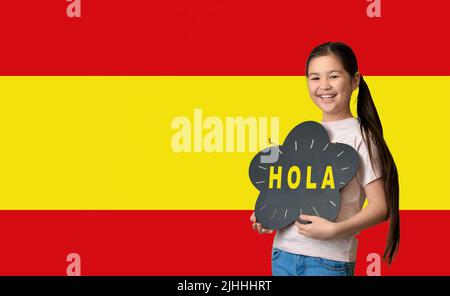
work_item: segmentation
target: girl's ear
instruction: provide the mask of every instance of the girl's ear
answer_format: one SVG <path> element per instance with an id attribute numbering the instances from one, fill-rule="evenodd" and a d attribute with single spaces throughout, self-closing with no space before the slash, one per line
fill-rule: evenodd
<path id="1" fill-rule="evenodd" d="M 356 72 L 352 79 L 352 88 L 353 92 L 355 90 L 359 87 L 361 75 L 360 76 L 360 72 Z"/>

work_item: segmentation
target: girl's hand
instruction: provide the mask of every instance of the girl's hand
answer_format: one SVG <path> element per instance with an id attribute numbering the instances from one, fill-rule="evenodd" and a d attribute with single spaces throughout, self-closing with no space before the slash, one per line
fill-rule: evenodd
<path id="1" fill-rule="evenodd" d="M 299 233 L 312 238 L 317 239 L 329 239 L 335 237 L 337 234 L 337 228 L 336 223 L 330 221 L 326 219 L 320 217 L 307 215 L 300 215 L 300 219 L 305 221 L 309 221 L 313 223 L 307 224 L 302 224 L 296 221 L 295 223 L 298 228 Z"/>
<path id="2" fill-rule="evenodd" d="M 263 228 L 261 224 L 256 222 L 258 221 L 257 220 L 255 215 L 254 212 L 253 212 L 250 218 L 250 219 L 252 223 L 252 228 L 260 234 L 262 234 L 266 233 L 270 234 L 274 232 L 274 230 Z"/>

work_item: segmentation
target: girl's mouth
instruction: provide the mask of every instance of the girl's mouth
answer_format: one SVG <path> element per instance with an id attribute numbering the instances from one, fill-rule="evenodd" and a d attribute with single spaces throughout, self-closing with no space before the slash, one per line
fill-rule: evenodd
<path id="1" fill-rule="evenodd" d="M 337 94 L 322 94 L 324 95 L 320 95 L 318 96 L 322 99 L 330 99 L 336 97 Z"/>

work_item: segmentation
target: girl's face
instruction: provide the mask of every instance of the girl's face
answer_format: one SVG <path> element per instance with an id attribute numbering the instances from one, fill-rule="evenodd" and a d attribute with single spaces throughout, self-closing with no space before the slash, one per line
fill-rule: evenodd
<path id="1" fill-rule="evenodd" d="M 334 55 L 329 55 L 316 57 L 311 60 L 308 69 L 308 87 L 310 95 L 314 102 L 323 112 L 323 120 L 327 121 L 344 119 L 352 116 L 350 109 L 350 100 L 352 92 L 358 87 L 359 83 L 360 74 L 357 72 L 353 78 L 345 70 L 339 59 Z"/>

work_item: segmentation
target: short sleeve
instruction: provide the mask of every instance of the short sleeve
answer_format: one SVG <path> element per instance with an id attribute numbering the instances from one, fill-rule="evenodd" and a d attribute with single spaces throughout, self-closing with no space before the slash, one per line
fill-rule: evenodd
<path id="1" fill-rule="evenodd" d="M 370 158 L 368 147 L 366 143 L 362 137 L 358 139 L 357 147 L 357 151 L 359 155 L 360 159 L 360 165 L 356 175 L 357 180 L 363 187 L 381 177 L 380 164 L 379 156 L 377 147 L 371 139 L 372 162 Z"/>

